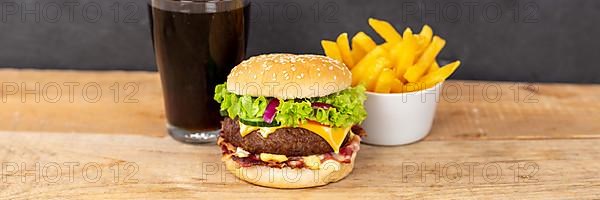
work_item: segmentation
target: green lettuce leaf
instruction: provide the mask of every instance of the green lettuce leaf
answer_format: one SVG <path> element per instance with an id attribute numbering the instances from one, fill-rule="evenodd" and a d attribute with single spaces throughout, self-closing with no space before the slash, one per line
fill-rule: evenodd
<path id="1" fill-rule="evenodd" d="M 275 120 L 285 126 L 297 126 L 310 120 L 334 127 L 346 127 L 358 124 L 366 118 L 367 114 L 362 103 L 366 100 L 365 89 L 361 84 L 360 86 L 350 88 L 324 97 L 320 97 L 300 99 L 281 100 L 276 113 Z M 228 117 L 233 118 L 237 117 L 248 120 L 261 120 L 269 100 L 264 97 L 254 97 L 246 95 L 237 95 L 226 90 L 226 84 L 220 84 L 215 89 L 215 93 L 214 100 L 221 104 L 220 110 L 226 112 Z M 311 102 L 320 102 L 330 104 L 334 107 L 328 109 L 318 108 L 312 108 Z"/>

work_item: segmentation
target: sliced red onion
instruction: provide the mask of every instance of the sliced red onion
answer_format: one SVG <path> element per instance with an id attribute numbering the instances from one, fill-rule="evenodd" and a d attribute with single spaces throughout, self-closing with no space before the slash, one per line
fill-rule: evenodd
<path id="1" fill-rule="evenodd" d="M 268 123 L 272 123 L 276 114 L 276 109 L 279 105 L 280 103 L 278 99 L 276 98 L 274 98 L 270 100 L 267 106 L 263 115 L 263 120 Z"/>
<path id="2" fill-rule="evenodd" d="M 318 102 L 312 102 L 311 105 L 311 107 L 317 109 L 315 108 L 319 108 L 328 109 L 334 107 L 330 104 Z"/>

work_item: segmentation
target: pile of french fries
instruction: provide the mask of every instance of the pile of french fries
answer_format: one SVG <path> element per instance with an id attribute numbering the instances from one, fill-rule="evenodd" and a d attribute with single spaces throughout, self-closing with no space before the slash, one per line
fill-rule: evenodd
<path id="1" fill-rule="evenodd" d="M 371 18 L 367 21 L 374 31 L 386 41 L 382 44 L 376 44 L 372 38 L 363 32 L 359 32 L 349 41 L 347 32 L 340 34 L 335 41 L 322 40 L 321 44 L 326 56 L 342 61 L 352 71 L 352 85 L 364 84 L 368 91 L 380 93 L 397 93 L 418 91 L 432 87 L 448 78 L 460 66 L 460 61 L 455 61 L 444 66 L 440 67 L 435 59 L 446 43 L 444 39 L 434 35 L 432 29 L 425 24 L 419 34 L 414 34 L 410 28 L 406 28 L 401 35 L 389 22 Z"/>

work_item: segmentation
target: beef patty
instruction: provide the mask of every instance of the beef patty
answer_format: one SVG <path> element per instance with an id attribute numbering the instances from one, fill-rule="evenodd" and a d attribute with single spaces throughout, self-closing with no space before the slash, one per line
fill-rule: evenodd
<path id="1" fill-rule="evenodd" d="M 249 152 L 257 154 L 262 153 L 267 153 L 291 156 L 304 156 L 329 153 L 333 151 L 330 145 L 321 137 L 313 132 L 303 128 L 280 128 L 270 134 L 267 138 L 263 138 L 256 130 L 243 137 L 241 137 L 239 125 L 237 119 L 225 118 L 222 122 L 222 127 L 221 136 L 228 142 L 237 147 L 240 147 Z M 355 126 L 351 130 L 356 134 L 362 136 L 364 132 L 361 127 Z M 349 134 L 344 141 L 342 146 L 346 144 L 349 139 Z"/>

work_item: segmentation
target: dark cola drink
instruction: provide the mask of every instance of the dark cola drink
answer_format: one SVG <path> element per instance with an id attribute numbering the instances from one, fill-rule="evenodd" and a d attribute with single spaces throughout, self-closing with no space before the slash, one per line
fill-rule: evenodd
<path id="1" fill-rule="evenodd" d="M 150 7 L 152 18 L 152 31 L 156 63 L 160 73 L 164 97 L 168 130 L 171 136 L 177 140 L 190 143 L 204 143 L 214 141 L 218 135 L 220 124 L 219 104 L 213 100 L 215 85 L 225 82 L 228 74 L 232 68 L 244 59 L 248 32 L 249 2 L 241 0 L 203 1 L 152 0 Z"/>

